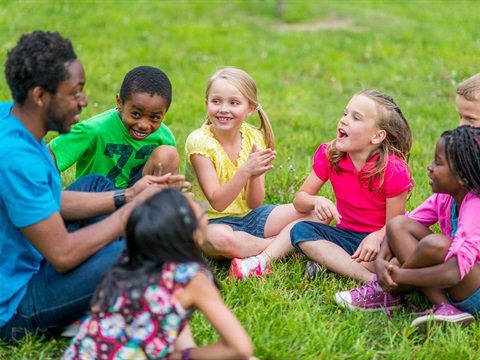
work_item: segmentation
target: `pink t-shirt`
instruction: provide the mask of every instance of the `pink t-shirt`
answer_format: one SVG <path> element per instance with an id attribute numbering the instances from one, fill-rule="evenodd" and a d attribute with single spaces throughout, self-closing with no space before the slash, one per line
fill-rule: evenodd
<path id="1" fill-rule="evenodd" d="M 409 174 L 405 162 L 393 155 L 389 156 L 384 173 L 384 181 L 377 193 L 376 189 L 379 182 L 378 177 L 373 183 L 373 190 L 369 189 L 368 181 L 362 185 L 360 178 L 360 172 L 356 171 L 348 154 L 338 163 L 342 170 L 338 174 L 328 160 L 326 153 L 327 144 L 321 144 L 314 156 L 313 170 L 320 180 L 325 181 L 330 180 L 336 199 L 336 204 L 338 211 L 342 218 L 337 227 L 356 232 L 369 233 L 380 229 L 386 224 L 386 199 L 395 197 L 406 191 L 412 187 Z M 363 169 L 367 169 L 370 163 L 376 160 L 377 155 L 368 162 Z"/>
<path id="2" fill-rule="evenodd" d="M 474 194 L 470 192 L 463 199 L 458 216 L 457 230 L 454 237 L 451 236 L 453 227 L 451 219 L 451 210 L 454 203 L 452 196 L 445 194 L 435 193 L 426 200 L 418 207 L 411 212 L 408 216 L 413 219 L 428 227 L 438 222 L 442 233 L 449 238 L 452 239 L 452 243 L 446 256 L 445 261 L 456 255 L 460 272 L 462 279 L 473 267 L 475 262 L 480 263 L 480 223 L 479 219 L 480 209 L 480 196 Z"/>

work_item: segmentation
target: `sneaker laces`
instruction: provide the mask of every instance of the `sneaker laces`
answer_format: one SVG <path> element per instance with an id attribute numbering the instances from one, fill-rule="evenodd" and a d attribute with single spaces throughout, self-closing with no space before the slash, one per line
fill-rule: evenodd
<path id="1" fill-rule="evenodd" d="M 420 312 L 409 313 L 411 314 L 409 315 L 419 315 L 423 316 L 433 314 L 438 310 L 445 307 L 447 305 L 443 302 L 438 305 L 434 304 L 433 303 L 432 307 L 424 311 Z M 414 307 L 414 308 L 418 310 L 418 307 Z"/>
<path id="2" fill-rule="evenodd" d="M 372 300 L 374 297 L 379 297 L 383 295 L 383 307 L 385 311 L 391 320 L 393 319 L 392 315 L 387 305 L 387 292 L 383 290 L 378 290 L 378 282 L 376 279 L 371 282 L 358 288 L 352 290 L 351 292 L 358 292 L 365 303 L 368 297 Z"/>
<path id="3" fill-rule="evenodd" d="M 352 293 L 359 293 L 359 297 L 365 301 L 366 301 L 368 297 L 372 298 L 374 296 L 378 296 L 377 294 L 381 292 L 379 291 L 378 291 L 376 286 L 375 286 L 377 282 L 376 281 L 372 281 L 372 282 L 351 290 Z M 374 293 L 373 294 L 373 295 L 370 294 Z"/>

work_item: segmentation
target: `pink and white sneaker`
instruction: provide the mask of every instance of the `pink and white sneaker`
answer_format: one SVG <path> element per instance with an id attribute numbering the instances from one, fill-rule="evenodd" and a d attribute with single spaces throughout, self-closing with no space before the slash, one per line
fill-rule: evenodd
<path id="1" fill-rule="evenodd" d="M 341 291 L 336 293 L 335 298 L 336 302 L 340 305 L 348 308 L 362 311 L 373 312 L 385 310 L 389 313 L 389 310 L 393 310 L 401 308 L 405 302 L 403 295 L 393 296 L 388 292 L 384 291 L 378 284 L 376 277 L 375 275 L 371 283 L 367 284 L 349 291 Z"/>
<path id="2" fill-rule="evenodd" d="M 467 312 L 463 312 L 452 305 L 441 302 L 439 305 L 433 305 L 433 307 L 417 315 L 423 315 L 416 318 L 411 324 L 412 327 L 425 327 L 429 322 L 434 323 L 455 323 L 467 326 L 476 320 L 475 319 L 474 316 Z"/>
<path id="3" fill-rule="evenodd" d="M 244 280 L 251 277 L 258 277 L 263 279 L 263 274 L 271 274 L 272 270 L 269 268 L 262 269 L 262 263 L 257 255 L 243 259 L 237 258 L 232 259 L 231 264 L 229 271 L 229 276 L 233 276 L 239 280 Z"/>

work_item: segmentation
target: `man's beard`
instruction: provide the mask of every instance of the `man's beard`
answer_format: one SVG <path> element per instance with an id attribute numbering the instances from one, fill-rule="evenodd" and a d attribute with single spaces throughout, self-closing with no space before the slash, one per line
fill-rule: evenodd
<path id="1" fill-rule="evenodd" d="M 67 127 L 66 120 L 57 114 L 55 110 L 53 109 L 57 108 L 56 104 L 55 103 L 51 103 L 46 110 L 46 119 L 47 121 L 46 126 L 46 130 L 49 131 L 57 131 L 61 134 L 64 134 L 69 132 L 70 130 L 70 126 Z"/>

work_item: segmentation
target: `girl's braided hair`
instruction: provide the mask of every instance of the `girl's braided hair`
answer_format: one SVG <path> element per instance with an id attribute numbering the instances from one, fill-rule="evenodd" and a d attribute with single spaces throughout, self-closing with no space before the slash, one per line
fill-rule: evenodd
<path id="1" fill-rule="evenodd" d="M 468 125 L 459 127 L 453 130 L 445 131 L 441 136 L 445 143 L 445 154 L 450 169 L 459 183 L 467 192 L 474 191 L 480 195 L 480 128 L 473 127 Z"/>

